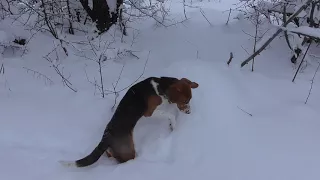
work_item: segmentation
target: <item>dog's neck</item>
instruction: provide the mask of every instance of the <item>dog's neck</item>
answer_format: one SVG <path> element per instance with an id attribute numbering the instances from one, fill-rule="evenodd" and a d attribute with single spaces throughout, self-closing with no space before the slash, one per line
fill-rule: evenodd
<path id="1" fill-rule="evenodd" d="M 168 96 L 168 90 L 171 85 L 177 81 L 179 80 L 175 78 L 163 77 L 159 77 L 161 78 L 156 78 L 152 79 L 150 83 L 151 83 L 157 95 L 169 101 L 170 104 L 171 102 Z"/>

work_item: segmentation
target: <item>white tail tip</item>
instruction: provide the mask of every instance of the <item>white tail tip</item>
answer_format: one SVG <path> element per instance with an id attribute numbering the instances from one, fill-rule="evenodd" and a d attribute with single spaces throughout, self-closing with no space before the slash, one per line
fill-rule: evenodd
<path id="1" fill-rule="evenodd" d="M 69 167 L 76 167 L 77 166 L 75 161 L 60 161 L 58 162 L 64 166 Z"/>

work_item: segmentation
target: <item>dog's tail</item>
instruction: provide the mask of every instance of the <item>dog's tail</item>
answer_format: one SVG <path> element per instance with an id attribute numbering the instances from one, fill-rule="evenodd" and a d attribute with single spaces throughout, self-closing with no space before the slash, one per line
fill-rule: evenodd
<path id="1" fill-rule="evenodd" d="M 108 146 L 105 142 L 101 141 L 98 145 L 90 154 L 83 158 L 75 161 L 60 161 L 60 163 L 66 166 L 70 166 L 83 167 L 88 166 L 93 164 L 101 157 L 103 153 L 107 150 Z"/>

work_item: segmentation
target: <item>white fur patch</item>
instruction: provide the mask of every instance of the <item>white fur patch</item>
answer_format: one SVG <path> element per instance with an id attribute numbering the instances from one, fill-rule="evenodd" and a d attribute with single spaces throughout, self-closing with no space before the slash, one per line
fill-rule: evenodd
<path id="1" fill-rule="evenodd" d="M 152 82 L 150 82 L 154 89 L 157 95 L 160 96 L 158 89 L 158 85 L 160 85 L 153 80 L 150 81 Z"/>
<path id="2" fill-rule="evenodd" d="M 176 104 L 170 104 L 167 99 L 160 95 L 158 90 L 158 86 L 159 84 L 153 80 L 151 80 L 151 84 L 153 87 L 157 95 L 161 97 L 162 101 L 162 102 L 155 110 L 152 115 L 152 117 L 165 118 L 169 120 L 170 124 L 170 129 L 173 130 L 176 126 L 176 121 L 179 111 Z"/>
<path id="3" fill-rule="evenodd" d="M 157 107 L 153 113 L 152 117 L 164 118 L 168 119 L 170 124 L 170 128 L 171 130 L 175 129 L 176 125 L 176 121 L 179 111 L 179 110 L 176 105 L 177 104 L 170 104 L 166 99 L 162 98 L 162 104 L 161 104 Z"/>

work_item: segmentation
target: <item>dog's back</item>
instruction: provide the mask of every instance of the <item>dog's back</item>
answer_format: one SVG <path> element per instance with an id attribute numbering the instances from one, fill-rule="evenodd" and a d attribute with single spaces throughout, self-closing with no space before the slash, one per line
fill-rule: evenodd
<path id="1" fill-rule="evenodd" d="M 138 120 L 142 117 L 147 107 L 146 101 L 149 96 L 155 93 L 151 86 L 150 87 L 150 82 L 152 78 L 148 78 L 136 84 L 129 89 L 124 96 L 120 102 L 112 118 L 106 128 L 105 133 L 108 132 L 113 135 L 119 136 L 120 135 L 129 133 L 136 124 Z"/>

